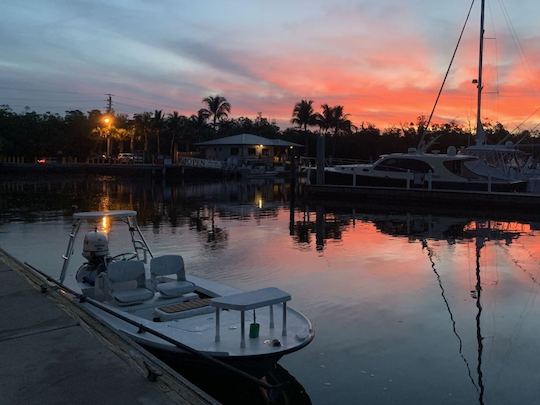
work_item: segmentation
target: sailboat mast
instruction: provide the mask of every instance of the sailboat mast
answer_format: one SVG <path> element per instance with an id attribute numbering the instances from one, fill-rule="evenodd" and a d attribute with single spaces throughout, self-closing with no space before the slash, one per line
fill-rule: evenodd
<path id="1" fill-rule="evenodd" d="M 482 145 L 485 141 L 485 135 L 482 124 L 481 119 L 481 105 L 482 101 L 483 79 L 483 56 L 484 44 L 485 4 L 485 0 L 481 0 L 481 5 L 480 35 L 479 52 L 479 64 L 478 68 L 477 91 L 477 115 L 476 138 L 476 145 Z"/>

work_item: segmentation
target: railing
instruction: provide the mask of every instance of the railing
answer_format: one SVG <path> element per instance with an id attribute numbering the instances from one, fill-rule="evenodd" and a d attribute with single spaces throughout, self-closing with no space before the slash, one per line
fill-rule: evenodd
<path id="1" fill-rule="evenodd" d="M 324 162 L 324 167 L 330 167 L 338 165 L 345 165 L 364 164 L 368 164 L 373 162 L 366 160 L 353 159 L 337 158 L 326 158 Z M 317 167 L 317 157 L 307 157 L 301 156 L 299 159 L 299 167 Z"/>
<path id="2" fill-rule="evenodd" d="M 220 170 L 225 169 L 225 165 L 220 161 L 190 157 L 181 157 L 178 159 L 178 163 L 180 166 L 193 167 L 211 169 L 218 169 Z"/>

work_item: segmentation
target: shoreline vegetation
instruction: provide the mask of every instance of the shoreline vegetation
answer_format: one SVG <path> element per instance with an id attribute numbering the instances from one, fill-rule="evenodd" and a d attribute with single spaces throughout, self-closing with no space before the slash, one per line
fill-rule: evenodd
<path id="1" fill-rule="evenodd" d="M 132 115 L 116 114 L 110 105 L 106 112 L 92 110 L 85 113 L 79 110 L 66 111 L 64 115 L 47 112 L 41 114 L 29 109 L 22 113 L 16 113 L 7 105 L 0 105 L 0 156 L 18 156 L 26 162 L 33 162 L 44 156 L 76 158 L 80 161 L 104 157 L 113 158 L 123 152 L 137 152 L 143 155 L 146 162 L 152 162 L 159 156 L 173 156 L 176 152 L 189 153 L 196 151 L 196 143 L 242 133 L 249 133 L 268 138 L 279 138 L 304 145 L 303 156 L 315 156 L 317 135 L 325 135 L 327 156 L 350 159 L 373 160 L 383 153 L 403 152 L 418 145 L 423 133 L 428 137 L 441 135 L 433 149 L 444 153 L 449 146 L 465 147 L 474 143 L 474 131 L 453 121 L 445 123 L 435 123 L 426 128 L 427 118 L 421 115 L 407 124 L 381 129 L 365 121 L 355 127 L 342 106 L 320 105 L 320 112 L 315 111 L 313 100 L 301 100 L 292 108 L 291 127 L 282 130 L 275 123 L 259 113 L 255 119 L 242 116 L 235 118 L 231 117 L 232 106 L 224 96 L 216 95 L 202 99 L 204 107 L 190 116 L 175 112 L 165 115 L 161 109 Z M 488 144 L 519 140 L 522 144 L 537 145 L 533 150 L 540 149 L 539 132 L 524 130 L 510 133 L 501 123 L 484 122 Z"/>

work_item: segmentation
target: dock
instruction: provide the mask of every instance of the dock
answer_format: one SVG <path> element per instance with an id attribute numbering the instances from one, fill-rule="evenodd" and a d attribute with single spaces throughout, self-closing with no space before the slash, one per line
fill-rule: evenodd
<path id="1" fill-rule="evenodd" d="M 488 192 L 432 189 L 434 190 L 420 189 L 409 189 L 390 187 L 353 186 L 341 185 L 324 185 L 305 185 L 303 190 L 306 197 L 313 201 L 317 200 L 326 201 L 385 203 L 392 202 L 401 204 L 408 204 L 416 207 L 459 208 L 465 208 L 471 210 L 481 210 L 485 213 L 494 210 L 500 210 L 520 214 L 527 210 L 538 210 L 540 206 L 540 194 L 509 192 Z"/>
<path id="2" fill-rule="evenodd" d="M 216 168 L 212 168 L 192 166 L 188 166 L 177 164 L 165 165 L 161 164 L 139 163 L 132 164 L 124 163 L 50 163 L 46 164 L 28 163 L 4 163 L 0 162 L 0 171 L 4 173 L 21 174 L 33 173 L 34 174 L 89 174 L 106 175 L 129 176 L 148 176 L 161 178 L 170 176 L 175 177 L 191 177 L 195 176 L 204 178 L 226 177 L 234 176 L 236 173 Z"/>
<path id="3" fill-rule="evenodd" d="M 8 404 L 171 404 L 219 404 L 215 400 L 158 359 L 133 342 L 109 328 L 66 297 L 59 291 L 0 248 L 0 355 L 2 366 L 0 370 L 0 391 L 2 395 L 0 402 Z"/>

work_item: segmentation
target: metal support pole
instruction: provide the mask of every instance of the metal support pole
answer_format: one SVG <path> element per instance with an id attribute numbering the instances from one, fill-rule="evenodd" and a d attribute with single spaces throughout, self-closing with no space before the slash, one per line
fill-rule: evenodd
<path id="1" fill-rule="evenodd" d="M 245 311 L 241 311 L 241 348 L 245 348 Z"/>
<path id="2" fill-rule="evenodd" d="M 216 331 L 215 338 L 215 342 L 219 342 L 220 340 L 220 308 L 218 307 L 216 307 L 216 317 L 215 321 L 216 323 L 215 327 Z"/>
<path id="3" fill-rule="evenodd" d="M 275 327 L 274 320 L 274 316 L 273 305 L 270 305 L 270 326 L 269 324 L 270 329 L 273 329 Z"/>
<path id="4" fill-rule="evenodd" d="M 287 306 L 286 302 L 283 302 L 283 323 L 282 336 L 287 336 L 286 325 L 286 320 Z"/>
<path id="5" fill-rule="evenodd" d="M 70 234 L 70 238 L 66 252 L 62 259 L 64 260 L 59 280 L 62 284 L 65 278 L 70 259 L 73 253 L 73 249 L 76 237 L 78 233 L 81 223 L 79 219 L 74 222 L 72 226 L 72 230 Z"/>

